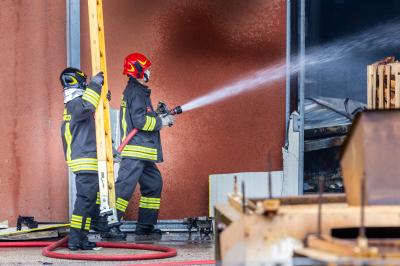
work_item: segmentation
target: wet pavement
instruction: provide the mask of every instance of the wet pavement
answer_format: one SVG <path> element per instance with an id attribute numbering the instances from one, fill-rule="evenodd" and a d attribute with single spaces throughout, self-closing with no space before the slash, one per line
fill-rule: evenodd
<path id="1" fill-rule="evenodd" d="M 214 260 L 214 240 L 210 237 L 201 237 L 197 232 L 190 235 L 187 233 L 165 233 L 160 241 L 153 242 L 135 239 L 134 234 L 128 234 L 127 243 L 142 243 L 167 246 L 177 249 L 178 254 L 176 257 L 159 260 L 135 261 L 122 261 L 118 262 L 106 261 L 77 261 L 48 258 L 41 255 L 41 248 L 0 248 L 0 265 L 123 265 L 146 264 L 152 264 L 160 262 L 177 261 L 210 260 Z M 133 250 L 113 249 L 103 248 L 97 251 L 84 251 L 72 252 L 65 248 L 61 248 L 57 252 L 69 253 L 92 254 L 130 254 L 151 253 L 154 251 Z M 100 241 L 100 237 L 96 235 L 91 235 L 89 240 L 96 241 Z"/>

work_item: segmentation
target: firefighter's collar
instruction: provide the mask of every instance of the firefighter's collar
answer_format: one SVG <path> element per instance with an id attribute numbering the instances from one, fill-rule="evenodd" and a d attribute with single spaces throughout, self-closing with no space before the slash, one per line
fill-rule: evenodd
<path id="1" fill-rule="evenodd" d="M 149 89 L 149 87 L 145 85 L 144 85 L 141 83 L 136 79 L 132 77 L 130 77 L 129 80 L 129 82 L 132 82 L 137 85 L 146 93 L 150 95 L 151 93 L 151 89 Z"/>

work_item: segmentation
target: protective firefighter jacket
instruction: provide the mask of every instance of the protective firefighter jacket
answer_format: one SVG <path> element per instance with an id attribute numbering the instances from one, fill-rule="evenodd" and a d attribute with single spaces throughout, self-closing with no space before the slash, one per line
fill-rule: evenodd
<path id="1" fill-rule="evenodd" d="M 65 104 L 64 108 L 63 121 L 61 128 L 62 139 L 66 162 L 73 172 L 97 172 L 98 169 L 97 164 L 96 141 L 96 135 L 94 114 L 100 99 L 101 90 L 101 86 L 92 82 L 86 89 L 83 95 L 72 100 Z"/>
<path id="2" fill-rule="evenodd" d="M 159 130 L 162 128 L 162 122 L 154 110 L 150 99 L 151 91 L 148 87 L 141 84 L 134 78 L 130 77 L 126 88 L 124 91 L 121 102 L 120 114 L 122 142 L 129 133 L 135 128 L 139 129 L 138 133 L 132 138 L 122 151 L 121 156 L 124 158 L 128 158 L 137 159 L 155 162 L 162 162 L 163 160 L 162 149 Z"/>

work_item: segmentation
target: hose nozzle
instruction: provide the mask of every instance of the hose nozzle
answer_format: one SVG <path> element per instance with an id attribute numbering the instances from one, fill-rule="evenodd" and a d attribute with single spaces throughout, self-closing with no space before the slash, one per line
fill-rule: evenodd
<path id="1" fill-rule="evenodd" d="M 174 108 L 170 111 L 171 116 L 172 115 L 174 115 L 181 114 L 183 111 L 181 107 L 182 106 L 178 106 Z"/>

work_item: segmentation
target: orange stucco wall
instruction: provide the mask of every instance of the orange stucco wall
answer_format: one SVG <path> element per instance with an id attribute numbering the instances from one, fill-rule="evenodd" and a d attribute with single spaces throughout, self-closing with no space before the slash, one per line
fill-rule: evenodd
<path id="1" fill-rule="evenodd" d="M 152 61 L 152 79 L 150 85 L 153 91 L 153 104 L 162 99 L 171 106 L 179 105 L 218 87 L 245 76 L 247 72 L 259 69 L 285 57 L 285 0 L 261 1 L 161 1 L 104 0 L 104 11 L 107 57 L 110 86 L 113 95 L 112 106 L 118 109 L 120 96 L 126 84 L 126 78 L 121 74 L 123 57 L 132 52 L 139 51 L 147 55 Z M 62 110 L 62 96 L 58 82 L 58 74 L 66 64 L 65 47 L 65 2 L 60 0 L 54 1 L 21 1 L 0 1 L 0 22 L 8 27 L 0 27 L 1 88 L 0 121 L 1 142 L 0 157 L 0 182 L 2 189 L 0 196 L 0 219 L 14 219 L 17 214 L 33 215 L 41 220 L 62 220 L 67 218 L 67 173 L 64 165 L 59 132 L 59 127 Z M 161 218 L 167 219 L 206 215 L 208 206 L 208 174 L 244 171 L 263 171 L 267 169 L 267 153 L 271 149 L 272 159 L 272 168 L 276 170 L 282 168 L 281 149 L 284 138 L 284 120 L 285 98 L 284 81 L 282 80 L 262 89 L 248 93 L 208 107 L 182 114 L 174 127 L 162 131 L 165 162 L 159 166 L 164 178 L 164 191 L 162 197 Z M 86 3 L 82 0 L 82 69 L 91 74 Z M 132 200 L 128 218 L 135 219 L 137 204 Z"/>
<path id="2" fill-rule="evenodd" d="M 59 128 L 63 107 L 62 93 L 58 79 L 59 73 L 66 63 L 66 36 L 65 1 L 36 1 L 22 0 L 18 1 L 6 0 L 0 2 L 0 133 L 0 220 L 8 220 L 14 224 L 17 214 L 32 215 L 41 220 L 65 220 L 68 212 L 67 205 L 68 193 L 67 173 L 63 159 Z"/>

